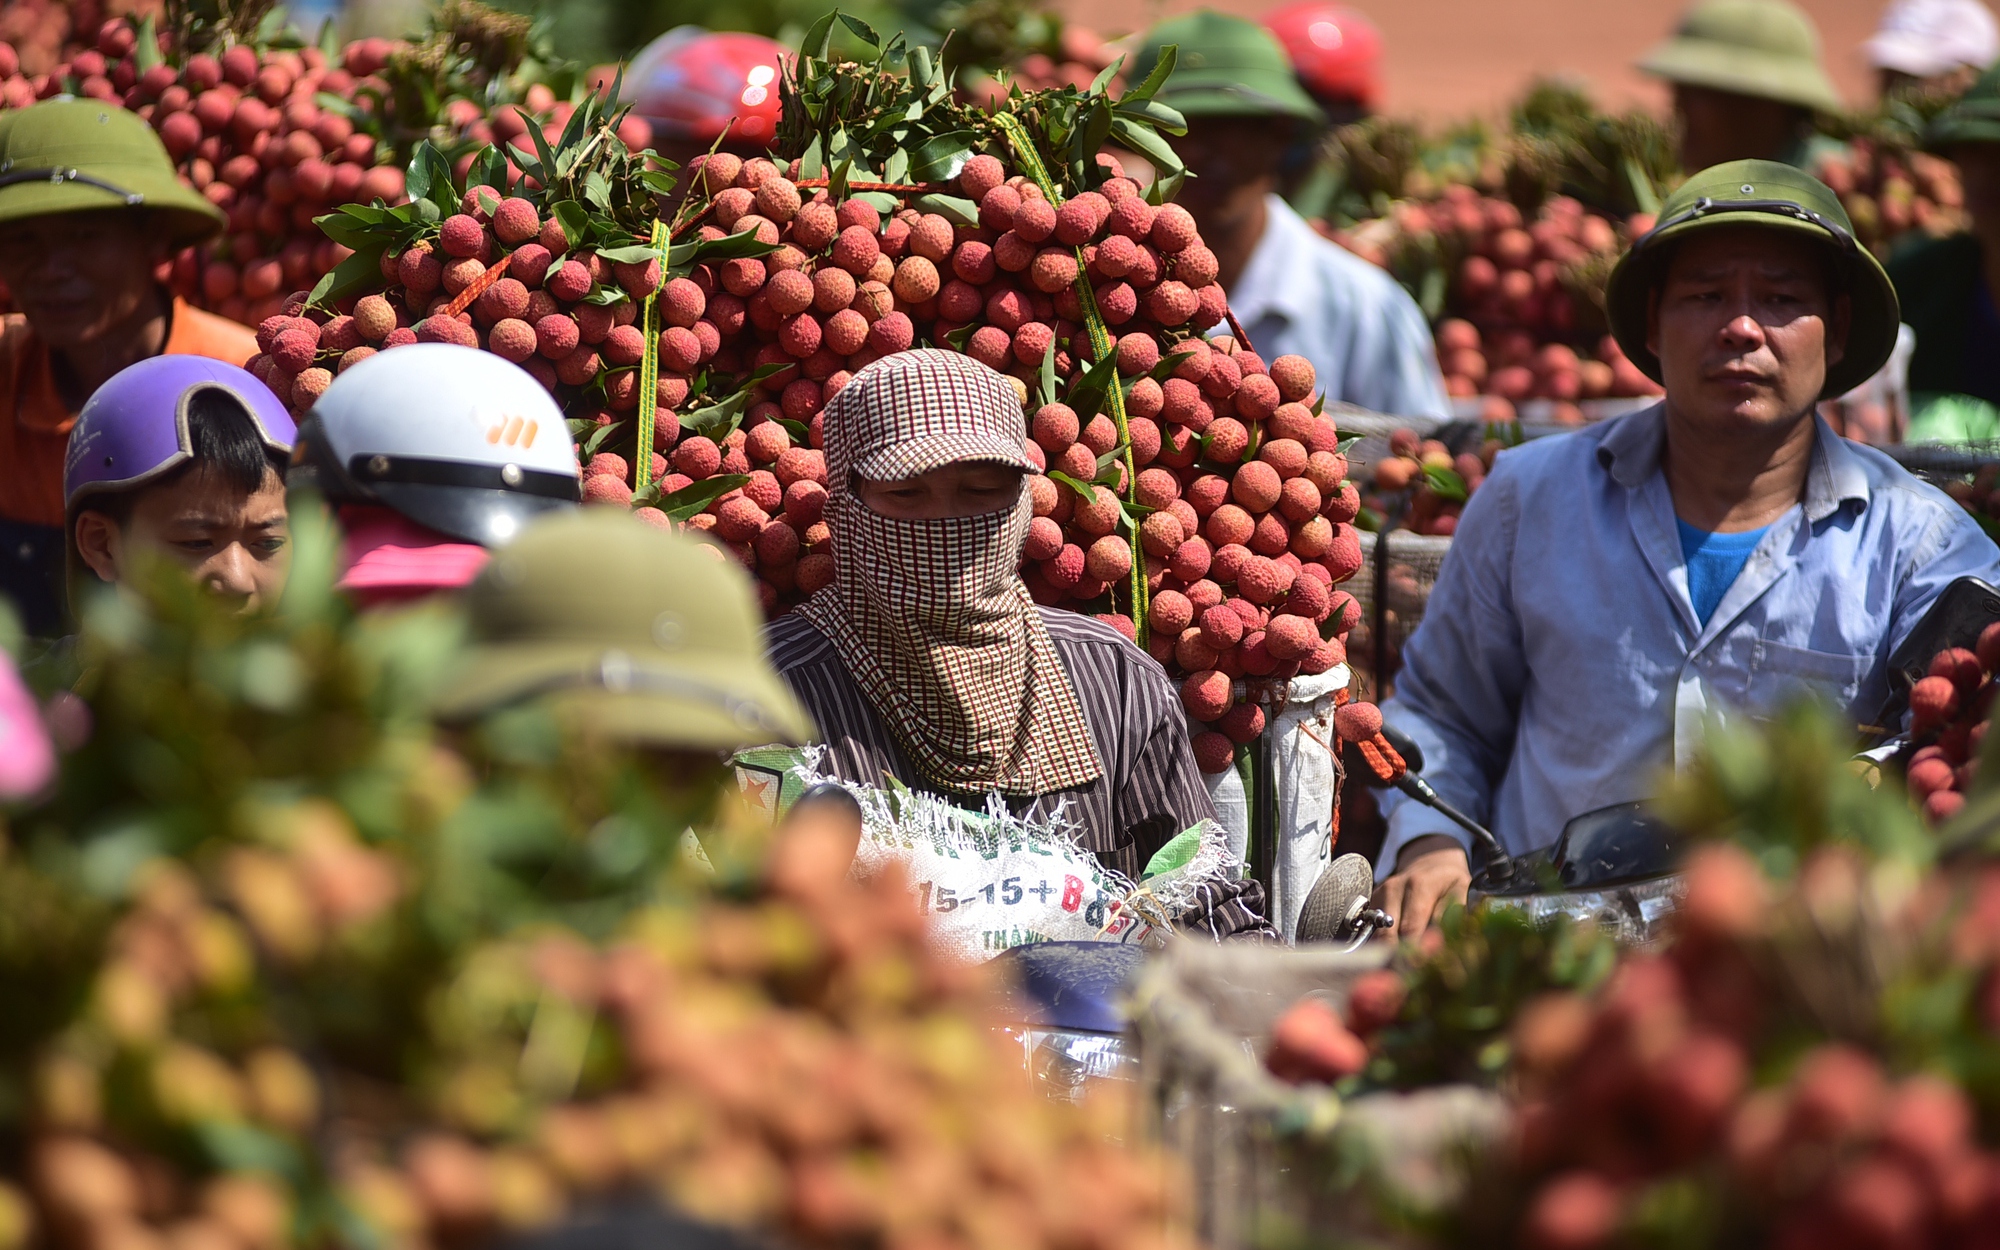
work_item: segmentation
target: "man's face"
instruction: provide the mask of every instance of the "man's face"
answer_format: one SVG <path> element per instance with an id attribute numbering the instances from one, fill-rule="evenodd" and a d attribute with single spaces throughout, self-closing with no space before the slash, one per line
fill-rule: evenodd
<path id="1" fill-rule="evenodd" d="M 1012 508 L 1019 499 L 1023 472 L 1012 466 L 988 462 L 950 464 L 912 478 L 880 482 L 856 477 L 855 494 L 863 505 L 880 516 L 896 520 L 934 520 L 982 515 Z"/>
<path id="2" fill-rule="evenodd" d="M 141 558 L 164 558 L 187 570 L 194 580 L 220 597 L 237 602 L 245 612 L 273 603 L 284 588 L 290 557 L 288 522 L 283 481 L 269 469 L 259 490 L 247 495 L 201 468 L 140 492 L 123 526 L 105 514 L 86 509 L 77 515 L 76 538 L 80 557 L 102 580 L 116 583 L 130 576 Z"/>
<path id="3" fill-rule="evenodd" d="M 1850 306 L 1847 296 L 1829 299 L 1822 251 L 1808 239 L 1790 232 L 1757 225 L 1703 230 L 1689 237 L 1673 256 L 1650 310 L 1647 344 L 1660 360 L 1669 404 L 1686 420 L 1714 429 L 1785 425 L 1810 410 L 1819 395 L 1828 369 L 1843 357 Z"/>
<path id="4" fill-rule="evenodd" d="M 0 227 L 0 276 L 37 334 L 58 351 L 88 343 L 133 317 L 154 289 L 153 269 L 165 255 L 166 244 L 145 214 L 121 208 L 29 218 Z"/>
<path id="5" fill-rule="evenodd" d="M 1221 237 L 1254 214 L 1255 207 L 1276 185 L 1278 168 L 1291 130 L 1290 122 L 1277 118 L 1190 117 L 1187 136 L 1171 141 L 1191 173 L 1176 201 L 1189 210 L 1204 235 Z"/>
<path id="6" fill-rule="evenodd" d="M 1686 84 L 1674 84 L 1674 107 L 1679 125 L 1681 166 L 1690 174 L 1724 162 L 1742 159 L 1781 159 L 1797 141 L 1803 113 L 1796 105 Z"/>

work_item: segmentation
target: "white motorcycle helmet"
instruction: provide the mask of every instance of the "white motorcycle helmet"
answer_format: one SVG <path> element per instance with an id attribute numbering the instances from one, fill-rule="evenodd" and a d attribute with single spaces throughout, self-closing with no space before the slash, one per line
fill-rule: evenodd
<path id="1" fill-rule="evenodd" d="M 580 469 L 562 413 L 545 389 L 525 369 L 492 354 L 458 344 L 405 345 L 380 353 L 339 374 L 300 423 L 286 486 L 316 491 L 330 504 L 384 506 L 431 530 L 486 548 L 504 545 L 538 514 L 580 504 Z"/>

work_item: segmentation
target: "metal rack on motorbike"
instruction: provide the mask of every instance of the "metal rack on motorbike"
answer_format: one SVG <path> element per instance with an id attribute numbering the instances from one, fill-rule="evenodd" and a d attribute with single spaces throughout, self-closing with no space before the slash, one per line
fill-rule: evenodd
<path id="1" fill-rule="evenodd" d="M 1454 1085 L 1409 1094 L 1373 1093 L 1345 1101 L 1327 1086 L 1287 1084 L 1271 1075 L 1260 1062 L 1278 1017 L 1302 998 L 1318 995 L 1339 1011 L 1356 977 L 1385 964 L 1387 951 L 1377 945 L 1357 952 L 1322 946 L 1295 949 L 1182 943 L 1146 965 L 1135 987 L 1134 1002 L 1147 1130 L 1180 1156 L 1189 1170 L 1196 1231 L 1216 1250 L 1270 1250 L 1359 1239 L 1384 1248 L 1403 1244 L 1377 1212 L 1438 1207 L 1456 1194 L 1459 1181 L 1451 1162 L 1467 1145 L 1489 1142 L 1504 1129 L 1505 1111 L 1489 1091 Z"/>

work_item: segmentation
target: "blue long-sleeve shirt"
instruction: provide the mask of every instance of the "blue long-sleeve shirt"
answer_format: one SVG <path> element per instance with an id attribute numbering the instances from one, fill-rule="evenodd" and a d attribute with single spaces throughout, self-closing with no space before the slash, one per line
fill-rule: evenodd
<path id="1" fill-rule="evenodd" d="M 1299 354 L 1311 362 L 1326 398 L 1394 415 L 1449 416 L 1449 407 L 1431 333 L 1418 304 L 1388 273 L 1320 235 L 1275 193 L 1266 197 L 1267 225 L 1240 278 L 1227 292 L 1229 305 L 1265 362 L 1286 354 Z M 1228 334 L 1227 324 L 1215 328 Z"/>
<path id="2" fill-rule="evenodd" d="M 1384 715 L 1422 746 L 1426 777 L 1444 798 L 1481 820 L 1517 855 L 1548 845 L 1578 813 L 1650 796 L 1664 767 L 1687 762 L 1710 714 L 1770 713 L 1802 688 L 1828 696 L 1862 722 L 1874 717 L 1886 696 L 1886 660 L 1947 584 L 1963 574 L 2000 581 L 2000 550 L 1957 505 L 1874 449 L 1846 441 L 1819 420 L 1803 500 L 1769 527 L 1705 624 L 1695 610 L 1663 465 L 1664 406 L 1658 405 L 1614 421 L 1507 450 L 1467 507 Z M 1387 875 L 1406 841 L 1431 832 L 1467 838 L 1441 816 L 1393 792 L 1379 874 Z"/>

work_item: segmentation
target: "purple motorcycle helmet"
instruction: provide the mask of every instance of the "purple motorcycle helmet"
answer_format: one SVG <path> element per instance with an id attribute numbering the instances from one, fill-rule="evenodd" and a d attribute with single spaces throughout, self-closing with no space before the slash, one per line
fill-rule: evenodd
<path id="1" fill-rule="evenodd" d="M 195 454 L 190 414 L 197 403 L 225 402 L 244 414 L 266 452 L 287 459 L 297 432 L 291 415 L 273 392 L 246 369 L 195 355 L 167 355 L 144 360 L 121 370 L 96 390 L 84 406 L 69 436 L 65 465 L 64 485 L 69 582 L 73 592 L 89 576 L 75 545 L 76 517 L 97 498 L 144 488 L 186 466 Z"/>
<path id="2" fill-rule="evenodd" d="M 206 391 L 230 397 L 246 413 L 266 448 L 288 457 L 297 430 L 285 406 L 263 383 L 245 369 L 201 356 L 167 355 L 144 360 L 120 371 L 96 390 L 84 406 L 70 434 L 65 465 L 64 490 L 66 511 L 74 513 L 79 499 L 98 492 L 130 490 L 177 469 L 193 456 L 188 413 L 191 401 Z"/>

